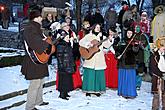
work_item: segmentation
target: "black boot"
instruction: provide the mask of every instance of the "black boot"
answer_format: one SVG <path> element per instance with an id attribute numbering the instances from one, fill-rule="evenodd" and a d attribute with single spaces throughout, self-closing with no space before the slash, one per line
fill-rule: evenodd
<path id="1" fill-rule="evenodd" d="M 64 100 L 69 100 L 66 96 L 65 92 L 60 92 L 59 98 L 66 99 Z"/>
<path id="2" fill-rule="evenodd" d="M 87 96 L 91 97 L 91 93 L 86 93 L 86 97 Z"/>
<path id="3" fill-rule="evenodd" d="M 102 95 L 99 93 L 95 93 L 96 96 L 99 97 Z"/>
<path id="4" fill-rule="evenodd" d="M 66 93 L 66 97 L 70 97 L 70 95 L 68 95 L 67 91 Z"/>

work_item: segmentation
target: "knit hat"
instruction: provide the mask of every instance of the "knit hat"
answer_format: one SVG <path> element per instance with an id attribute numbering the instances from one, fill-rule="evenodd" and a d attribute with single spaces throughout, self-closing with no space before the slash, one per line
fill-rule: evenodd
<path id="1" fill-rule="evenodd" d="M 29 20 L 33 20 L 35 18 L 41 16 L 41 12 L 38 10 L 32 10 L 29 14 Z"/>

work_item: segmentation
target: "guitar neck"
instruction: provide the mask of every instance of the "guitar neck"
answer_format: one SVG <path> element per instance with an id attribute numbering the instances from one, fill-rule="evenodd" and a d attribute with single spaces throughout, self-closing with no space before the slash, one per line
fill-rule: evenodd
<path id="1" fill-rule="evenodd" d="M 53 45 L 58 43 L 58 42 L 61 38 L 61 36 L 59 37 L 53 41 L 52 42 Z"/>
<path id="2" fill-rule="evenodd" d="M 105 41 L 109 39 L 109 37 L 106 38 L 95 44 L 95 46 L 100 45 Z"/>

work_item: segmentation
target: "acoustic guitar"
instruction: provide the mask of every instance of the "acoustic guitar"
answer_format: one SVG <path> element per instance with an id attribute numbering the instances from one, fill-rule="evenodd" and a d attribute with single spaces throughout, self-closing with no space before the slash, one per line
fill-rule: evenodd
<path id="1" fill-rule="evenodd" d="M 51 39 L 47 38 L 49 40 L 46 40 L 46 42 L 52 45 L 51 51 L 50 54 L 47 54 L 46 50 L 48 49 L 48 48 L 42 53 L 40 54 L 36 52 L 29 47 L 25 41 L 24 40 L 25 44 L 25 47 L 29 56 L 30 56 L 31 60 L 36 64 L 43 64 L 47 63 L 51 54 L 55 52 L 55 46 L 59 41 L 61 39 L 65 37 L 66 36 L 61 36 L 56 39 L 57 40 L 51 41 Z"/>
<path id="2" fill-rule="evenodd" d="M 104 39 L 99 42 L 99 41 L 95 39 L 90 42 L 94 45 L 91 47 L 87 48 L 80 46 L 79 49 L 81 57 L 82 57 L 86 60 L 88 60 L 92 58 L 96 53 L 100 51 L 99 46 L 105 41 L 109 39 L 109 37 L 108 37 Z"/>

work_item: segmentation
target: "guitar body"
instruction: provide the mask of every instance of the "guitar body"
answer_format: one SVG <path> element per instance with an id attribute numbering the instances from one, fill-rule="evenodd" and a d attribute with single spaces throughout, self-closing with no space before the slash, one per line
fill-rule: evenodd
<path id="1" fill-rule="evenodd" d="M 47 63 L 51 54 L 55 52 L 55 50 L 56 50 L 54 45 L 52 45 L 51 52 L 52 53 L 48 54 L 46 52 L 47 48 L 43 53 L 40 54 L 36 52 L 27 46 L 27 43 L 26 45 L 25 43 L 26 47 L 25 45 L 27 51 L 28 51 L 30 57 L 32 61 L 36 64 L 43 64 Z M 52 42 L 50 38 L 49 38 L 45 41 L 50 44 L 52 43 L 50 42 Z"/>
<path id="2" fill-rule="evenodd" d="M 39 54 L 36 52 L 34 53 L 38 61 L 42 64 L 44 64 L 48 62 L 49 58 L 51 55 L 51 54 L 55 52 L 55 46 L 52 46 L 51 52 L 52 53 L 48 54 L 45 52 L 41 53 L 43 54 Z"/>
<path id="3" fill-rule="evenodd" d="M 95 39 L 91 41 L 91 44 L 93 44 L 93 46 L 88 48 L 82 47 L 80 45 L 79 49 L 81 57 L 82 57 L 87 60 L 91 59 L 96 53 L 100 51 L 99 46 L 105 41 L 109 39 L 107 36 L 107 38 L 103 39 L 105 40 L 99 41 Z"/>
<path id="4" fill-rule="evenodd" d="M 87 49 L 88 48 L 82 47 L 80 45 L 79 49 L 81 57 L 82 57 L 86 60 L 88 60 L 92 58 L 95 54 L 96 53 L 100 51 L 98 46 L 94 46 Z"/>

